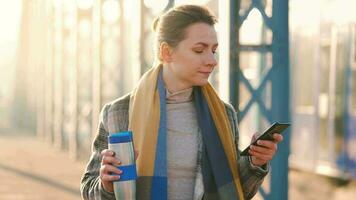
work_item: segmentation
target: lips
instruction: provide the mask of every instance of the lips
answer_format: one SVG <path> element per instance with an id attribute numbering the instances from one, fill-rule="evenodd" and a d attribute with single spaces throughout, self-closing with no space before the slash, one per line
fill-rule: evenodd
<path id="1" fill-rule="evenodd" d="M 206 75 L 209 75 L 211 72 L 210 71 L 206 72 L 200 71 L 198 72 Z"/>

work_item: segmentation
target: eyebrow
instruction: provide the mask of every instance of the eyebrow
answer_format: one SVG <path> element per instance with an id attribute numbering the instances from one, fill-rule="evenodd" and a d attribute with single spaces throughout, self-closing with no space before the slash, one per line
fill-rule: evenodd
<path id="1" fill-rule="evenodd" d="M 208 44 L 203 42 L 199 42 L 194 44 L 195 45 L 204 45 L 202 46 L 207 47 L 210 45 Z M 213 47 L 218 46 L 218 43 L 215 43 L 213 46 Z"/>

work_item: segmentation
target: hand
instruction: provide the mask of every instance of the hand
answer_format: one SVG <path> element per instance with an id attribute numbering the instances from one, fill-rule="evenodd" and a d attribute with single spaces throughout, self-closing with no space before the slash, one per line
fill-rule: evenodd
<path id="1" fill-rule="evenodd" d="M 100 172 L 100 178 L 102 185 L 105 190 L 109 192 L 113 192 L 114 191 L 113 186 L 113 181 L 119 180 L 121 176 L 117 175 L 111 175 L 111 173 L 121 174 L 123 172 L 115 167 L 121 164 L 121 163 L 115 156 L 115 152 L 112 151 L 107 149 L 105 149 L 101 152 L 102 158 Z"/>
<path id="2" fill-rule="evenodd" d="M 260 166 L 264 165 L 271 160 L 275 154 L 277 150 L 277 145 L 283 140 L 283 136 L 281 134 L 275 133 L 273 135 L 274 141 L 262 140 L 258 140 L 257 143 L 260 146 L 255 145 L 251 145 L 251 147 L 249 151 L 249 153 L 251 156 L 251 161 L 253 165 Z M 254 134 L 251 143 L 257 138 L 257 134 Z"/>
<path id="3" fill-rule="evenodd" d="M 102 185 L 105 190 L 109 192 L 113 192 L 114 191 L 113 186 L 113 181 L 119 180 L 120 179 L 120 175 L 111 175 L 111 173 L 120 174 L 123 172 L 115 167 L 121 164 L 120 160 L 115 157 L 115 152 L 112 151 L 107 149 L 105 149 L 101 152 L 102 158 L 101 166 L 100 171 L 100 178 Z M 138 155 L 138 151 L 135 151 L 135 160 L 137 159 Z"/>

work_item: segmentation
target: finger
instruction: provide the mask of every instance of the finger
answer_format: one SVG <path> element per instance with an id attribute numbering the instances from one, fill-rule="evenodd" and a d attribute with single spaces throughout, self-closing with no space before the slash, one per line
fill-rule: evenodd
<path id="1" fill-rule="evenodd" d="M 104 181 L 109 181 L 118 180 L 120 177 L 120 173 L 121 175 L 122 171 L 116 168 L 115 170 L 114 167 L 110 165 L 105 165 L 100 168 L 100 179 Z M 116 173 L 117 174 L 112 174 L 112 173 Z"/>
<path id="2" fill-rule="evenodd" d="M 253 165 L 261 166 L 266 164 L 268 162 L 264 160 L 261 160 L 255 157 L 256 156 L 251 156 L 250 159 L 251 157 L 251 161 Z"/>
<path id="3" fill-rule="evenodd" d="M 101 155 L 104 156 L 114 156 L 115 154 L 115 152 L 111 150 L 107 149 L 105 149 L 101 151 Z"/>
<path id="4" fill-rule="evenodd" d="M 104 165 L 102 168 L 102 173 L 104 174 L 108 174 L 110 175 L 111 173 L 120 174 L 122 173 L 122 171 L 116 167 L 111 165 Z"/>
<path id="5" fill-rule="evenodd" d="M 274 140 L 278 143 L 282 141 L 283 140 L 283 136 L 281 134 L 275 133 L 273 135 Z"/>
<path id="6" fill-rule="evenodd" d="M 257 157 L 255 158 L 266 162 L 272 160 L 273 156 L 269 154 L 264 154 L 251 150 L 249 150 L 249 154 L 252 156 L 253 156 Z"/>
<path id="7" fill-rule="evenodd" d="M 102 174 L 104 175 L 100 176 L 100 179 L 103 181 L 108 181 L 106 182 L 111 181 L 115 181 L 120 179 L 120 175 L 114 175 Z"/>
<path id="8" fill-rule="evenodd" d="M 116 165 L 117 166 L 121 164 L 121 161 L 116 158 L 117 157 L 111 156 L 103 156 L 102 161 L 102 163 L 103 165 L 108 164 Z"/>
<path id="9" fill-rule="evenodd" d="M 265 147 L 253 145 L 251 145 L 250 149 L 259 153 L 264 154 L 274 154 L 275 151 Z"/>
<path id="10" fill-rule="evenodd" d="M 257 143 L 258 145 L 272 150 L 275 151 L 277 150 L 277 144 L 274 142 L 266 140 L 258 140 Z"/>

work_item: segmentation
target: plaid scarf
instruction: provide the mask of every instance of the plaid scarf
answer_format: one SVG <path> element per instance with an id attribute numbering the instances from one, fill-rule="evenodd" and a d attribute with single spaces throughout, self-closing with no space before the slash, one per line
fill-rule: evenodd
<path id="1" fill-rule="evenodd" d="M 166 123 L 166 98 L 165 89 L 162 77 L 162 64 L 151 69 L 143 75 L 137 86 L 131 94 L 129 112 L 129 129 L 133 131 L 135 150 L 139 150 L 139 156 L 136 162 L 138 175 L 137 184 L 137 190 L 141 192 L 137 194 L 137 199 L 165 200 L 168 198 L 167 167 L 167 146 Z M 198 123 L 202 133 L 203 141 L 202 169 L 204 188 L 204 199 L 235 199 L 244 200 L 243 193 L 238 172 L 237 158 L 237 154 L 231 134 L 231 129 L 224 105 L 210 84 L 203 86 L 194 88 L 194 99 L 197 111 Z"/>

